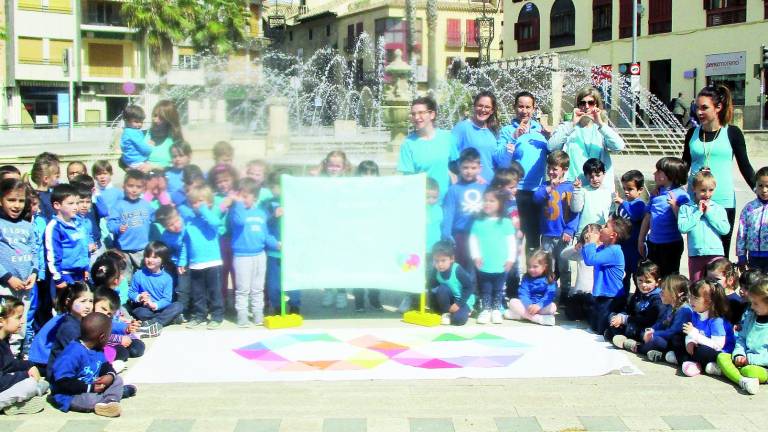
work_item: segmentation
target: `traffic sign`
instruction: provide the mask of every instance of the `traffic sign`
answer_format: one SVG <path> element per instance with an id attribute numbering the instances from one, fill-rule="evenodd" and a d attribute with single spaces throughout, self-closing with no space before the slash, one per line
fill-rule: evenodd
<path id="1" fill-rule="evenodd" d="M 632 63 L 631 67 L 630 68 L 630 74 L 633 75 L 640 75 L 640 63 Z"/>

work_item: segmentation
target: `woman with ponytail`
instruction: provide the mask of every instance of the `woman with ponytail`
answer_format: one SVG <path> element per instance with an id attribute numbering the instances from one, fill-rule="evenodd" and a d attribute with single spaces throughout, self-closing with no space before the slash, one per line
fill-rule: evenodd
<path id="1" fill-rule="evenodd" d="M 735 156 L 740 171 L 745 181 L 753 189 L 755 185 L 755 173 L 748 158 L 743 132 L 736 126 L 730 124 L 733 117 L 733 102 L 730 90 L 726 86 L 718 85 L 704 87 L 698 94 L 696 100 L 696 113 L 700 126 L 688 130 L 685 141 L 682 158 L 689 166 L 689 194 L 693 178 L 699 171 L 706 170 L 710 171 L 716 179 L 717 187 L 711 199 L 725 208 L 730 228 L 727 234 L 721 237 L 725 255 L 729 257 L 731 240 L 735 217 L 736 203 L 732 162 Z"/>
<path id="2" fill-rule="evenodd" d="M 452 132 L 457 142 L 457 153 L 461 153 L 466 148 L 473 147 L 480 153 L 481 161 L 481 171 L 480 176 L 485 183 L 489 184 L 493 178 L 496 161 L 498 154 L 497 140 L 500 132 L 500 124 L 497 112 L 498 108 L 497 99 L 491 91 L 481 91 L 473 98 L 473 112 L 471 117 L 457 123 L 453 128 Z"/>

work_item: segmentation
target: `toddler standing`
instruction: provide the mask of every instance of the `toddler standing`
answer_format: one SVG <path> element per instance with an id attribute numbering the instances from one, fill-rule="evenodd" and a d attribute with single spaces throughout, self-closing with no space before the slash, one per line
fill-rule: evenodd
<path id="1" fill-rule="evenodd" d="M 768 273 L 768 230 L 761 229 L 768 225 L 768 167 L 761 167 L 755 175 L 755 188 L 756 198 L 745 205 L 739 217 L 736 250 L 739 265 L 758 269 L 764 273 Z"/>

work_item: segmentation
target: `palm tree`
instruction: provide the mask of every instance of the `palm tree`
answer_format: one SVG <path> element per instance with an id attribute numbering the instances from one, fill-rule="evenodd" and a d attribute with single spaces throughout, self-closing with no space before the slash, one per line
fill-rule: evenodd
<path id="1" fill-rule="evenodd" d="M 217 56 L 223 56 L 231 53 L 241 46 L 247 37 L 245 31 L 247 16 L 246 2 L 235 0 L 207 0 L 203 2 L 192 0 L 183 0 L 192 9 L 197 10 L 192 24 L 191 39 L 192 45 L 200 52 L 208 51 Z"/>

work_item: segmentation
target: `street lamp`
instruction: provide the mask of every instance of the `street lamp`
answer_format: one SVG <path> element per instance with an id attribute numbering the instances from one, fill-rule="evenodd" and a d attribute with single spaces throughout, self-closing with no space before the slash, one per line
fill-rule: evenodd
<path id="1" fill-rule="evenodd" d="M 494 17 L 486 15 L 486 8 L 487 2 L 483 0 L 483 6 L 482 15 L 476 18 L 475 19 L 475 40 L 479 48 L 479 55 L 478 64 L 490 63 L 490 47 L 494 37 Z M 471 4 L 474 0 L 470 0 Z"/>
<path id="2" fill-rule="evenodd" d="M 285 15 L 286 9 L 290 7 L 290 0 L 287 6 L 283 5 L 279 5 L 279 0 L 274 0 L 274 5 L 267 17 L 268 28 L 266 34 L 267 37 L 275 42 L 280 43 L 284 40 L 287 24 L 286 13 Z"/>

